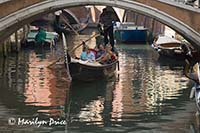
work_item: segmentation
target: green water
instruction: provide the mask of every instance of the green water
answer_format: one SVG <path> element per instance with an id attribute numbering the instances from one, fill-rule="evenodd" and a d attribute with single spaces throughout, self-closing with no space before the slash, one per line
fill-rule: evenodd
<path id="1" fill-rule="evenodd" d="M 6 59 L 0 58 L 0 132 L 10 132 L 14 131 L 23 132 L 69 132 L 74 133 L 83 132 L 87 133 L 122 132 L 128 133 L 137 132 L 157 132 L 175 132 L 177 133 L 197 131 L 199 129 L 195 115 L 196 109 L 193 101 L 189 101 L 189 92 L 192 85 L 187 78 L 184 77 L 182 62 L 173 61 L 165 59 L 160 59 L 150 46 L 146 45 L 118 45 L 117 47 L 119 54 L 120 70 L 116 72 L 116 76 L 112 79 L 106 80 L 101 80 L 86 83 L 78 81 L 69 82 L 66 71 L 63 64 L 56 64 L 52 69 L 47 68 L 47 64 L 53 62 L 56 57 L 62 56 L 62 48 L 56 51 L 46 50 L 25 50 L 18 54 L 9 55 Z M 56 125 L 49 125 L 49 123 L 38 126 L 37 124 L 21 124 L 17 122 L 22 119 L 32 121 L 39 120 L 49 122 L 50 119 L 56 121 L 65 121 L 66 123 L 60 123 Z M 8 124 L 8 120 L 12 120 L 16 120 L 14 124 Z"/>

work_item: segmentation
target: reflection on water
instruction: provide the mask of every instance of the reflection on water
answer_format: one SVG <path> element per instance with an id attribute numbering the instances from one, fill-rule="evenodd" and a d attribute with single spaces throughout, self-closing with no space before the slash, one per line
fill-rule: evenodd
<path id="1" fill-rule="evenodd" d="M 24 96 L 26 97 L 25 101 L 26 105 L 40 106 L 45 107 L 56 107 L 55 109 L 49 108 L 51 109 L 44 109 L 38 110 L 38 112 L 49 113 L 47 114 L 56 115 L 60 115 L 60 110 L 56 108 L 58 107 L 62 107 L 65 105 L 66 89 L 68 89 L 69 85 L 68 86 L 66 84 L 67 80 L 65 79 L 64 80 L 59 78 L 60 77 L 56 71 L 52 69 L 45 67 L 46 64 L 48 64 L 49 60 L 45 59 L 43 59 L 42 55 L 38 55 L 32 51 L 29 55 L 29 60 L 27 76 L 26 80 Z M 60 88 L 56 85 L 60 85 L 58 84 L 65 85 L 66 87 L 67 88 Z M 65 78 L 65 74 L 64 76 L 63 74 L 63 78 Z"/>
<path id="2" fill-rule="evenodd" d="M 188 98 L 190 85 L 189 80 L 183 76 L 182 65 L 176 62 L 169 62 L 165 59 L 160 59 L 156 53 L 147 45 L 118 45 L 120 66 L 120 70 L 116 74 L 115 78 L 107 80 L 100 80 L 93 82 L 83 82 L 77 81 L 70 84 L 67 77 L 66 71 L 63 65 L 57 65 L 50 69 L 46 66 L 51 63 L 54 58 L 62 52 L 58 51 L 23 51 L 17 57 L 15 54 L 11 55 L 6 59 L 0 59 L 0 124 L 0 130 L 9 131 L 17 129 L 21 131 L 37 131 L 52 132 L 56 131 L 83 132 L 188 132 L 192 130 L 199 131 L 194 114 L 195 112 L 195 106 Z M 10 126 L 6 123 L 9 117 L 19 117 L 32 118 L 37 116 L 41 119 L 46 119 L 50 117 L 62 118 L 67 120 L 67 126 L 61 126 L 49 127 L 43 126 L 39 128 L 32 126 Z"/>
<path id="3" fill-rule="evenodd" d="M 157 62 L 159 56 L 148 46 L 133 46 L 122 45 L 118 46 L 119 51 L 120 71 L 119 70 L 115 80 L 107 81 L 98 81 L 95 83 L 89 83 L 85 85 L 77 86 L 77 83 L 71 87 L 73 105 L 71 111 L 71 121 L 70 130 L 77 132 L 108 132 L 149 131 L 149 130 L 157 132 L 164 131 L 172 131 L 181 132 L 190 130 L 189 126 L 190 116 L 192 115 L 191 110 L 186 108 L 183 112 L 179 111 L 188 104 L 194 108 L 193 104 L 189 102 L 188 95 L 188 79 L 183 76 L 182 68 L 181 64 L 175 66 L 173 60 L 171 65 L 162 64 L 162 62 Z M 189 124 L 180 125 L 175 119 L 179 119 L 180 116 L 175 114 L 174 120 L 173 118 L 174 112 L 172 111 L 176 111 L 182 115 L 189 116 L 183 121 Z M 174 122 L 175 125 L 169 124 Z M 101 94 L 96 92 L 101 91 Z M 101 86 L 97 85 L 101 83 Z"/>
<path id="4" fill-rule="evenodd" d="M 43 120 L 47 119 L 51 117 L 57 118 L 57 117 L 61 118 L 65 117 L 65 103 L 67 103 L 68 95 L 69 91 L 70 83 L 67 78 L 65 69 L 61 69 L 58 67 L 64 68 L 63 66 L 59 66 L 55 68 L 51 69 L 47 68 L 48 64 L 52 63 L 53 59 L 53 56 L 49 56 L 53 53 L 51 51 L 31 50 L 33 51 L 23 51 L 18 55 L 14 54 L 9 56 L 6 60 L 0 60 L 1 67 L 0 72 L 2 78 L 0 80 L 1 85 L 0 88 L 1 93 L 0 94 L 0 107 L 1 111 L 0 116 L 4 118 L 2 120 L 5 126 L 0 127 L 1 130 L 6 129 L 7 126 L 9 126 L 7 121 L 9 117 L 18 118 L 25 118 L 31 120 L 36 117 Z M 20 130 L 21 126 L 17 127 L 14 126 L 11 128 Z M 29 130 L 35 130 L 33 125 Z"/>

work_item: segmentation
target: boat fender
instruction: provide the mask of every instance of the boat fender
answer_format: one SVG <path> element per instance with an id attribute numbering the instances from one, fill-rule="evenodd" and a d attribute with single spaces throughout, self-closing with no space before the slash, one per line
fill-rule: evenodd
<path id="1" fill-rule="evenodd" d="M 161 52 L 161 49 L 159 48 L 156 49 L 158 50 L 156 51 Z"/>

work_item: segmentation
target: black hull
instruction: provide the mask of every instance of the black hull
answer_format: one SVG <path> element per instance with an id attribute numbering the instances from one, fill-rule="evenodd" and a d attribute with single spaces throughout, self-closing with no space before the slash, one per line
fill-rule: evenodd
<path id="1" fill-rule="evenodd" d="M 185 53 L 181 52 L 182 53 L 179 53 L 174 52 L 174 50 L 169 49 L 171 50 L 165 49 L 160 49 L 162 50 L 158 52 L 160 56 L 165 57 L 176 59 L 180 60 L 184 60 L 186 58 Z"/>
<path id="2" fill-rule="evenodd" d="M 88 66 L 83 64 L 77 63 L 73 63 L 72 61 L 69 65 L 70 73 L 72 77 L 73 80 L 91 81 L 92 81 L 104 78 L 105 79 L 107 79 L 113 77 L 115 74 L 116 69 L 117 61 L 111 64 L 105 65 L 101 67 Z"/>
<path id="3" fill-rule="evenodd" d="M 25 48 L 32 49 L 39 48 L 50 49 L 52 47 L 50 43 L 48 42 L 42 43 L 44 44 L 39 44 L 34 41 L 29 42 L 22 43 L 22 46 L 21 44 L 22 48 Z"/>
<path id="4" fill-rule="evenodd" d="M 186 58 L 186 54 L 185 54 L 183 49 L 181 49 L 181 45 L 180 43 L 180 47 L 174 47 L 176 48 L 168 47 L 164 48 L 166 47 L 155 46 L 153 43 L 152 47 L 156 50 L 154 51 L 157 51 L 160 56 L 163 57 L 167 57 L 173 59 L 184 60 Z"/>

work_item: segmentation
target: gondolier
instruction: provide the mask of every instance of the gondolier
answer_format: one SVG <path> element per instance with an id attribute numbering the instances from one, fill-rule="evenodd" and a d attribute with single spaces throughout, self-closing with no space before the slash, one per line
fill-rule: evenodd
<path id="1" fill-rule="evenodd" d="M 101 12 L 99 23 L 102 24 L 103 24 L 103 29 L 104 41 L 105 45 L 108 44 L 109 40 L 110 42 L 110 43 L 112 47 L 112 51 L 114 51 L 114 43 L 113 28 L 113 22 L 120 21 L 116 13 L 112 7 L 108 6 L 105 9 L 104 7 L 102 14 Z M 109 35 L 109 39 L 108 38 Z"/>

